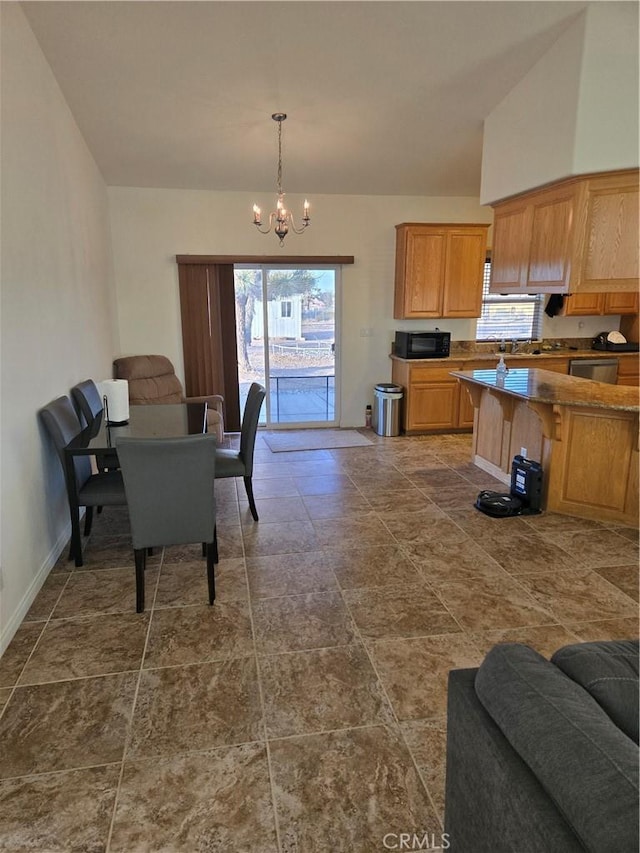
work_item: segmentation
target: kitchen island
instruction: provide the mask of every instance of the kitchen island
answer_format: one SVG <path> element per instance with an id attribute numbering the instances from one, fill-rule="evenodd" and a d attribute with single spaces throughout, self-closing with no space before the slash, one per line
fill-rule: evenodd
<path id="1" fill-rule="evenodd" d="M 551 511 L 597 520 L 607 520 L 630 525 L 638 525 L 638 389 L 630 387 L 611 385 L 540 369 L 511 368 L 505 377 L 496 377 L 496 370 L 451 371 L 453 375 L 469 393 L 474 409 L 474 422 L 472 451 L 474 463 L 503 482 L 510 483 L 511 460 L 517 453 L 541 463 L 543 468 L 543 507 Z"/>

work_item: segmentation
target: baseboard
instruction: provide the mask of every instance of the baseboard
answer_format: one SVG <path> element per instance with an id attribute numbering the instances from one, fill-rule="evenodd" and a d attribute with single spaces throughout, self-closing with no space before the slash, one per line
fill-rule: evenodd
<path id="1" fill-rule="evenodd" d="M 67 548 L 71 534 L 71 525 L 69 521 L 60 533 L 56 541 L 45 558 L 39 570 L 24 595 L 18 607 L 7 623 L 0 631 L 0 656 L 4 653 L 34 601 L 53 567 L 57 562 L 63 551 Z"/>
<path id="2" fill-rule="evenodd" d="M 510 474 L 504 472 L 500 467 L 477 455 L 474 455 L 473 462 L 475 465 L 507 485 L 511 484 L 511 478 Z"/>

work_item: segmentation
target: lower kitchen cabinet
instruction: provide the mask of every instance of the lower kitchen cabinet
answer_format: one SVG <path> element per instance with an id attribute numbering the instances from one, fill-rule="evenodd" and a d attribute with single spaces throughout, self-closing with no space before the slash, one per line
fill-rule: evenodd
<path id="1" fill-rule="evenodd" d="M 405 390 L 403 405 L 403 430 L 407 433 L 421 433 L 433 431 L 451 431 L 459 428 L 460 386 L 456 379 L 450 375 L 450 371 L 462 369 L 463 361 L 447 362 L 446 368 L 441 364 L 430 366 L 394 359 L 392 370 L 392 381 L 403 386 Z"/>
<path id="2" fill-rule="evenodd" d="M 407 432 L 431 430 L 444 430 L 457 428 L 458 424 L 459 398 L 459 385 L 457 380 L 438 382 L 415 382 L 410 385 L 407 397 L 407 412 L 405 428 Z"/>
<path id="3" fill-rule="evenodd" d="M 452 360 L 447 362 L 446 367 L 440 362 L 432 365 L 393 359 L 392 364 L 392 381 L 404 387 L 402 423 L 403 431 L 409 434 L 471 430 L 474 424 L 474 411 L 468 390 L 450 375 L 451 371 L 494 369 L 498 359 L 493 355 L 490 360 Z M 519 358 L 509 362 L 510 369 L 525 368 L 538 368 L 568 374 L 568 359 L 556 358 L 540 358 L 533 356 L 529 358 Z"/>
<path id="4" fill-rule="evenodd" d="M 519 358 L 508 363 L 509 369 L 526 368 L 534 368 L 566 374 L 568 374 L 569 368 L 568 359 L 558 358 L 533 357 L 529 358 Z"/>
<path id="5" fill-rule="evenodd" d="M 492 355 L 490 359 L 461 360 L 457 359 L 447 361 L 446 366 L 442 362 L 432 363 L 404 361 L 395 357 L 392 361 L 392 381 L 404 387 L 402 429 L 409 434 L 468 431 L 474 428 L 474 410 L 466 384 L 461 384 L 450 375 L 451 371 L 495 369 L 498 357 Z M 569 371 L 569 359 L 564 357 L 530 356 L 526 355 L 507 359 L 509 370 L 533 368 L 556 372 L 567 375 Z M 618 384 L 636 386 L 640 385 L 640 357 L 636 354 L 619 354 Z"/>
<path id="6" fill-rule="evenodd" d="M 474 425 L 474 409 L 469 392 L 467 387 L 461 384 L 459 398 L 458 427 L 461 429 L 466 429 L 471 430 Z M 497 357 L 492 357 L 490 360 L 484 361 L 463 362 L 463 370 L 482 370 L 495 369 L 497 362 Z"/>
<path id="7" fill-rule="evenodd" d="M 617 384 L 638 387 L 640 383 L 640 361 L 638 355 L 632 355 L 619 358 L 618 367 Z"/>

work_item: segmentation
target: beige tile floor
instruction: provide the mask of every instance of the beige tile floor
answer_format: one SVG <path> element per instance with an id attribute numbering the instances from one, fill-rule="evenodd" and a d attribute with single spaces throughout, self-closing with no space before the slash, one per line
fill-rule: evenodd
<path id="1" fill-rule="evenodd" d="M 220 559 L 215 607 L 208 607 L 205 571 L 198 546 L 167 548 L 150 560 L 146 578 L 147 613 L 134 613 L 134 578 L 126 512 L 107 509 L 97 520 L 81 570 L 59 559 L 0 664 L 0 851 L 239 851 L 257 853 L 373 853 L 384 850 L 384 834 L 406 832 L 440 836 L 443 818 L 447 672 L 452 668 L 476 666 L 494 642 L 526 642 L 547 656 L 562 645 L 576 641 L 637 636 L 638 531 L 552 515 L 495 521 L 475 511 L 471 501 L 481 487 L 502 488 L 469 462 L 470 436 L 374 439 L 372 446 L 273 454 L 259 436 L 254 479 L 260 522 L 250 519 L 241 481 L 217 483 Z"/>

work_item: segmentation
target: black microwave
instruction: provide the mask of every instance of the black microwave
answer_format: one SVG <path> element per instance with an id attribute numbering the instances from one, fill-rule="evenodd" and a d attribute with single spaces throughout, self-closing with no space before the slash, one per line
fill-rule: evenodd
<path id="1" fill-rule="evenodd" d="M 448 357 L 450 353 L 450 332 L 434 331 L 422 331 L 418 332 L 396 331 L 395 335 L 394 354 L 399 357 L 406 359 L 439 358 Z"/>

